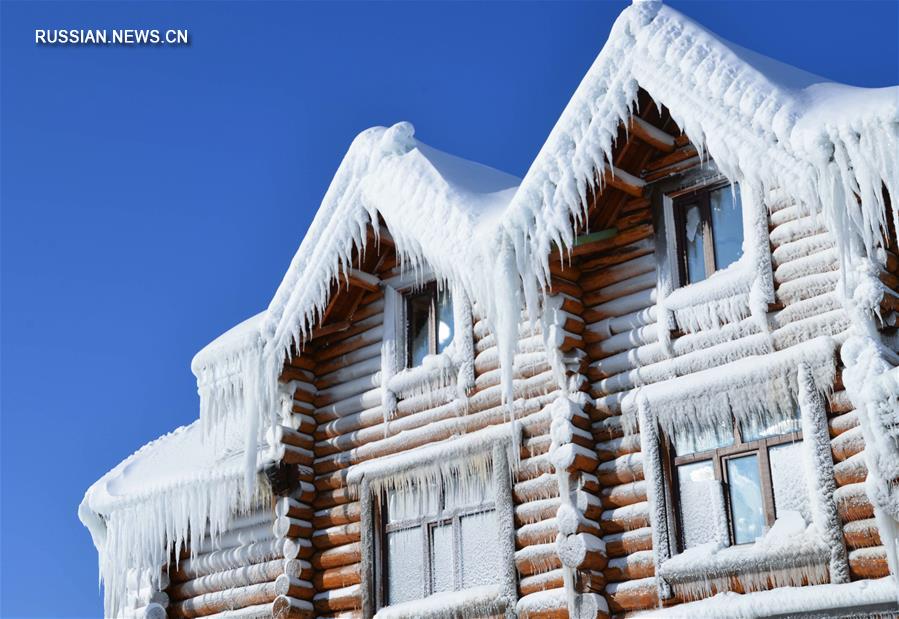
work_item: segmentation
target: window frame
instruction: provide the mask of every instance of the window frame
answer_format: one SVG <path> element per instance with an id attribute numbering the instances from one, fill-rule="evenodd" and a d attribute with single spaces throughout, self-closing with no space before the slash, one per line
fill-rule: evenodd
<path id="1" fill-rule="evenodd" d="M 705 276 L 692 284 L 699 283 L 706 280 L 716 272 L 728 267 L 718 267 L 715 251 L 710 198 L 712 192 L 732 185 L 727 179 L 719 178 L 718 179 L 689 189 L 677 194 L 671 194 L 674 231 L 668 230 L 668 241 L 674 249 L 676 260 L 676 276 L 678 287 L 691 285 L 687 260 L 686 219 L 686 210 L 689 206 L 697 205 L 700 213 L 700 224 L 703 241 L 703 252 Z M 743 204 L 741 200 L 740 211 L 742 217 Z"/>
<path id="2" fill-rule="evenodd" d="M 389 598 L 389 569 L 387 547 L 387 538 L 389 533 L 416 528 L 421 528 L 423 577 L 425 588 L 421 599 L 425 599 L 438 592 L 433 591 L 432 552 L 431 544 L 433 528 L 449 524 L 452 528 L 453 542 L 453 591 L 464 591 L 462 584 L 462 551 L 461 518 L 492 511 L 499 518 L 496 502 L 496 488 L 493 489 L 494 498 L 474 505 L 458 506 L 448 510 L 444 509 L 446 496 L 445 487 L 440 487 L 437 512 L 395 522 L 389 522 L 389 513 L 387 509 L 387 496 L 383 492 L 377 501 L 377 514 L 374 525 L 376 529 L 375 542 L 376 569 L 377 579 L 375 593 L 375 608 L 379 610 L 392 604 Z"/>
<path id="3" fill-rule="evenodd" d="M 664 481 L 669 493 L 674 516 L 672 526 L 676 555 L 684 551 L 683 529 L 679 481 L 676 472 L 678 466 L 701 462 L 712 461 L 715 480 L 721 483 L 727 523 L 729 546 L 751 545 L 754 541 L 736 545 L 732 510 L 727 475 L 727 461 L 739 457 L 756 454 L 758 459 L 762 500 L 767 528 L 772 526 L 776 519 L 776 506 L 774 496 L 774 485 L 769 460 L 769 449 L 778 445 L 803 441 L 803 436 L 800 430 L 744 442 L 738 422 L 734 418 L 733 422 L 734 444 L 680 456 L 676 455 L 673 443 L 670 437 L 663 434 L 661 443 Z"/>
<path id="4" fill-rule="evenodd" d="M 429 297 L 427 326 L 428 332 L 428 355 L 437 355 L 439 346 L 437 325 L 438 321 L 438 304 L 441 291 L 435 281 L 431 281 L 417 288 L 408 289 L 402 292 L 403 301 L 404 331 L 403 337 L 404 341 L 404 369 L 412 369 L 421 365 L 413 365 L 413 341 L 410 318 L 412 303 L 416 300 L 425 297 Z M 449 294 L 453 312 L 455 312 L 454 300 L 451 290 L 445 290 Z"/>
<path id="5" fill-rule="evenodd" d="M 495 586 L 502 592 L 496 599 L 499 614 L 514 612 L 518 597 L 518 573 L 515 567 L 514 501 L 507 438 L 492 440 L 486 445 L 473 437 L 465 436 L 455 439 L 451 456 L 442 444 L 416 448 L 416 458 L 398 460 L 395 466 L 376 466 L 369 472 L 363 469 L 354 483 L 359 484 L 360 504 L 362 614 L 364 619 L 371 619 L 382 608 L 392 608 L 397 605 L 386 607 L 380 605 L 386 598 L 381 588 L 386 582 L 383 556 L 386 548 L 380 543 L 384 505 L 379 488 L 384 488 L 383 479 L 399 473 L 410 472 L 438 461 L 441 469 L 457 475 L 461 463 L 481 454 L 488 457 L 491 464 L 493 488 L 493 500 L 498 533 L 498 579 Z M 453 599 L 453 610 L 461 612 L 473 607 L 464 594 L 472 588 L 460 589 Z M 411 610 L 406 616 L 412 618 L 418 615 Z M 410 602 L 402 602 L 399 606 L 407 606 Z"/>

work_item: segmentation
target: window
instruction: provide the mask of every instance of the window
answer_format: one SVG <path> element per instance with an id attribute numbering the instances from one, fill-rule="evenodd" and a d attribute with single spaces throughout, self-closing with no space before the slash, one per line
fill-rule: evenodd
<path id="1" fill-rule="evenodd" d="M 665 446 L 669 454 L 667 476 L 674 495 L 676 537 L 680 551 L 702 544 L 715 541 L 730 545 L 749 544 L 760 538 L 784 510 L 798 511 L 807 523 L 811 521 L 807 484 L 804 473 L 799 415 L 798 410 L 796 417 L 764 428 L 752 428 L 735 423 L 731 426 L 715 428 L 704 435 L 696 436 L 673 437 Z"/>
<path id="2" fill-rule="evenodd" d="M 451 486 L 442 487 L 435 484 L 423 491 L 412 488 L 388 491 L 381 503 L 380 582 L 379 607 L 416 600 L 445 591 L 457 591 L 500 582 L 502 578 L 501 559 L 501 537 L 497 521 L 493 474 L 489 473 L 485 478 L 469 477 Z"/>
<path id="3" fill-rule="evenodd" d="M 436 283 L 430 283 L 423 288 L 405 295 L 405 322 L 406 368 L 420 366 L 426 356 L 442 353 L 453 340 L 454 326 L 452 295 L 448 289 L 438 290 Z"/>
<path id="4" fill-rule="evenodd" d="M 681 286 L 705 280 L 717 270 L 723 269 L 739 259 L 742 253 L 743 231 L 740 190 L 738 185 L 717 183 L 679 196 L 674 199 L 675 236 L 672 240 L 675 244 L 678 263 L 678 279 Z"/>

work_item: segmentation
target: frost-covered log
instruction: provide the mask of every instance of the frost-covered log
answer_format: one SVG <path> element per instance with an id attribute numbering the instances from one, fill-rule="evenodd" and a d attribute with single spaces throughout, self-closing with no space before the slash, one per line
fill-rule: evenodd
<path id="1" fill-rule="evenodd" d="M 848 557 L 850 574 L 853 579 L 874 578 L 881 578 L 889 575 L 890 571 L 887 558 L 886 549 L 882 546 L 876 546 L 874 547 L 861 548 L 850 551 Z"/>
<path id="2" fill-rule="evenodd" d="M 841 521 L 845 522 L 869 518 L 873 516 L 874 512 L 874 508 L 866 492 L 864 483 L 857 483 L 839 487 L 834 494 L 834 498 Z"/>
<path id="3" fill-rule="evenodd" d="M 319 549 L 326 549 L 342 545 L 353 542 L 359 541 L 361 533 L 359 522 L 337 525 L 314 531 L 312 538 L 312 542 L 315 547 Z"/>
<path id="4" fill-rule="evenodd" d="M 617 613 L 639 610 L 655 607 L 658 603 L 657 585 L 654 576 L 635 580 L 630 580 L 618 583 L 609 583 L 606 588 L 606 595 L 609 601 L 610 611 Z"/>
<path id="5" fill-rule="evenodd" d="M 263 583 L 231 588 L 201 595 L 173 603 L 168 610 L 169 616 L 179 618 L 193 618 L 221 612 L 232 609 L 273 602 L 277 595 L 275 589 L 275 582 Z"/>
<path id="6" fill-rule="evenodd" d="M 560 589 L 564 587 L 563 576 L 563 569 L 560 568 L 546 572 L 520 578 L 519 583 L 519 587 L 523 597 L 535 592 L 556 589 Z"/>
<path id="7" fill-rule="evenodd" d="M 319 570 L 346 566 L 357 563 L 361 560 L 361 546 L 357 541 L 346 545 L 335 547 L 313 555 L 312 562 L 313 567 Z"/>
<path id="8" fill-rule="evenodd" d="M 644 578 L 653 576 L 655 572 L 655 568 L 653 554 L 651 550 L 643 550 L 625 556 L 610 559 L 604 571 L 605 577 L 611 582 L 617 582 Z"/>
<path id="9" fill-rule="evenodd" d="M 652 530 L 649 526 L 617 533 L 613 533 L 603 536 L 604 543 L 606 544 L 607 553 L 609 557 L 621 557 L 633 553 L 652 549 Z"/>
<path id="10" fill-rule="evenodd" d="M 845 543 L 850 550 L 868 547 L 878 546 L 882 545 L 882 543 L 876 519 L 870 518 L 845 523 L 843 526 L 843 532 Z"/>
<path id="11" fill-rule="evenodd" d="M 361 589 L 360 585 L 351 585 L 338 589 L 330 590 L 315 594 L 314 601 L 315 608 L 320 612 L 331 612 L 361 608 Z"/>
<path id="12" fill-rule="evenodd" d="M 168 590 L 170 597 L 176 601 L 237 587 L 273 581 L 283 574 L 298 578 L 311 578 L 311 566 L 307 561 L 295 560 L 274 560 L 212 573 L 172 585 Z"/>
<path id="13" fill-rule="evenodd" d="M 312 603 L 305 600 L 301 600 L 280 594 L 271 605 L 271 611 L 273 619 L 311 619 L 314 615 L 314 609 Z"/>
<path id="14" fill-rule="evenodd" d="M 361 582 L 361 568 L 360 564 L 351 564 L 341 567 L 321 570 L 316 573 L 314 577 L 314 584 L 317 591 L 341 588 Z"/>

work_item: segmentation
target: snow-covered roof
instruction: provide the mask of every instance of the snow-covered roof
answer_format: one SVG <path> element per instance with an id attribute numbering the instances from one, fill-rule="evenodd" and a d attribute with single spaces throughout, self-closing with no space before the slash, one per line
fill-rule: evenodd
<path id="1" fill-rule="evenodd" d="M 841 243 L 845 260 L 851 239 L 860 239 L 856 251 L 878 258 L 887 216 L 899 223 L 896 194 L 899 178 L 899 87 L 866 89 L 834 84 L 723 41 L 675 10 L 652 1 L 637 1 L 618 17 L 607 41 L 523 179 L 448 155 L 417 141 L 410 123 L 367 129 L 354 140 L 337 171 L 318 212 L 267 309 L 214 341 L 196 356 L 192 365 L 198 379 L 203 435 L 244 436 L 246 477 L 253 479 L 256 448 L 266 420 L 276 412 L 278 377 L 286 355 L 310 333 L 326 308 L 333 281 L 350 268 L 353 251 L 364 247 L 369 226 L 378 233 L 381 219 L 387 224 L 402 265 L 417 272 L 429 271 L 462 287 L 479 305 L 497 336 L 507 400 L 511 393 L 511 361 L 517 345 L 517 325 L 522 303 L 534 312 L 548 276 L 548 257 L 554 247 L 571 247 L 585 215 L 588 193 L 609 169 L 620 125 L 632 116 L 640 88 L 665 107 L 690 140 L 712 158 L 727 177 L 757 195 L 777 189 L 823 215 Z M 148 462 L 143 480 L 163 502 L 148 508 L 148 517 L 165 518 L 168 489 L 188 486 L 193 472 L 156 472 Z M 92 503 L 82 517 L 111 524 L 123 500 Z M 157 528 L 160 544 L 180 543 L 186 534 L 186 522 Z M 151 566 L 158 555 L 141 555 L 136 550 L 127 557 L 142 566 Z M 147 497 L 144 486 L 123 484 L 118 491 Z M 892 197 L 892 214 L 887 212 L 881 187 Z"/>

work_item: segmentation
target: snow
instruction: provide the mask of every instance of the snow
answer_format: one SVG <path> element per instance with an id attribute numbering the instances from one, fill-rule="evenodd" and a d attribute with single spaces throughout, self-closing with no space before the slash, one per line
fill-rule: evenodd
<path id="1" fill-rule="evenodd" d="M 486 585 L 459 591 L 449 591 L 434 594 L 423 599 L 417 599 L 383 608 L 374 615 L 378 619 L 404 619 L 414 616 L 423 619 L 453 619 L 464 616 L 484 616 L 500 614 L 506 608 L 507 600 L 503 596 L 503 591 L 501 585 Z"/>
<path id="2" fill-rule="evenodd" d="M 766 533 L 752 544 L 724 548 L 720 541 L 712 541 L 689 548 L 661 564 L 659 574 L 670 583 L 675 593 L 688 600 L 705 597 L 730 588 L 731 576 L 736 575 L 747 590 L 766 589 L 772 583 L 776 586 L 797 586 L 806 583 L 820 583 L 827 580 L 828 548 L 821 540 L 819 532 L 813 527 L 808 527 L 798 511 L 784 510 Z"/>
<path id="3" fill-rule="evenodd" d="M 615 301 L 616 308 L 641 313 L 612 319 L 598 328 L 611 335 L 659 322 L 659 344 L 668 345 L 671 315 L 686 331 L 701 331 L 751 315 L 764 335 L 768 327 L 760 320 L 773 296 L 770 254 L 760 240 L 764 206 L 796 204 L 802 213 L 819 214 L 837 241 L 842 296 L 858 338 L 877 338 L 873 318 L 884 291 L 873 269 L 882 260 L 887 217 L 899 224 L 899 148 L 899 88 L 864 89 L 828 83 L 724 42 L 673 9 L 656 2 L 634 2 L 615 22 L 608 40 L 522 180 L 440 152 L 417 141 L 409 122 L 366 130 L 355 139 L 339 167 L 316 216 L 267 309 L 213 342 L 195 357 L 202 427 L 190 444 L 198 457 L 209 448 L 210 461 L 188 466 L 176 456 L 177 470 L 141 468 L 146 455 L 128 459 L 89 490 L 80 513 L 98 544 L 108 590 L 121 588 L 116 575 L 132 564 L 155 569 L 163 563 L 170 543 L 185 543 L 188 526 L 211 517 L 213 532 L 227 525 L 234 497 L 241 497 L 245 508 L 253 496 L 265 428 L 276 421 L 283 405 L 277 379 L 286 357 L 299 349 L 321 317 L 334 282 L 352 268 L 353 251 L 364 248 L 369 226 L 379 235 L 381 219 L 389 229 L 406 276 L 419 281 L 431 276 L 462 291 L 479 309 L 496 340 L 504 403 L 512 404 L 512 380 L 522 306 L 533 321 L 550 317 L 543 329 L 551 354 L 561 339 L 557 308 L 545 295 L 550 253 L 569 250 L 586 215 L 587 194 L 610 167 L 619 126 L 632 116 L 640 87 L 669 109 L 677 125 L 731 182 L 739 183 L 746 203 L 744 260 L 693 290 L 701 293 L 691 302 L 681 290 L 644 291 Z M 730 390 L 726 403 L 737 417 L 754 421 L 795 401 L 797 388 L 790 366 L 807 362 L 816 391 L 832 384 L 834 341 L 823 339 L 815 346 L 796 346 L 802 351 L 748 357 L 701 377 L 669 380 L 641 389 L 658 420 L 670 429 L 684 429 L 716 417 L 721 398 L 695 396 L 688 412 L 677 414 L 672 404 L 703 379 Z M 899 388 L 893 357 L 873 368 L 873 353 L 851 339 L 844 347 L 847 386 L 864 413 L 869 479 L 894 571 L 898 568 L 897 502 L 887 481 L 896 478 L 895 398 Z M 788 325 L 774 343 L 787 346 L 813 326 Z M 385 373 L 377 397 L 388 420 L 394 405 L 385 388 L 395 376 Z M 557 381 L 575 359 L 550 358 Z M 814 326 L 836 334 L 845 327 L 834 317 Z M 153 491 L 128 485 L 126 463 L 143 483 Z M 216 453 L 228 458 L 227 467 L 206 468 Z M 728 373 L 745 370 L 746 381 L 734 381 Z M 244 491 L 235 483 L 242 467 Z M 727 354 L 746 354 L 737 344 Z M 881 188 L 892 198 L 889 212 Z M 108 592 L 114 605 L 122 592 Z M 517 423 L 504 429 L 518 436 Z M 758 402 L 760 388 L 770 395 Z"/>
<path id="4" fill-rule="evenodd" d="M 784 587 L 771 590 L 744 594 L 725 592 L 706 599 L 665 609 L 656 609 L 635 615 L 641 617 L 715 617 L 723 619 L 750 619 L 766 616 L 783 616 L 797 614 L 804 616 L 831 616 L 834 610 L 851 608 L 866 612 L 865 605 L 882 606 L 883 616 L 891 616 L 895 609 L 895 586 L 889 577 L 875 580 L 863 580 L 845 584 L 826 584 L 798 587 Z M 877 616 L 877 610 L 870 609 L 871 616 Z"/>
<path id="5" fill-rule="evenodd" d="M 242 501 L 245 471 L 243 447 L 239 444 L 221 449 L 211 441 L 205 441 L 200 421 L 195 421 L 146 445 L 106 474 L 89 488 L 79 508 L 79 516 L 90 531 L 99 554 L 100 573 L 105 586 L 105 604 L 107 615 L 116 616 L 124 606 L 128 588 L 123 578 L 129 568 L 148 572 L 152 586 L 158 588 L 172 549 L 178 551 L 188 545 L 193 559 L 200 552 L 215 545 L 235 522 L 236 518 L 268 499 L 268 483 L 258 483 L 252 497 Z M 268 461 L 264 453 L 260 453 L 257 469 Z M 264 526 L 270 538 L 270 522 Z"/>

